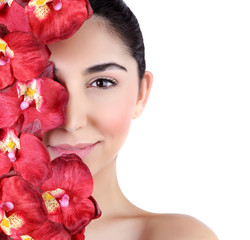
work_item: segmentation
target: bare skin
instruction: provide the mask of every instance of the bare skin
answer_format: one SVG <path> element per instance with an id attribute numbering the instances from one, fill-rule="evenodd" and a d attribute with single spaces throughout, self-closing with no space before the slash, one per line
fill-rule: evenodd
<path id="1" fill-rule="evenodd" d="M 89 167 L 94 179 L 94 188 L 93 195 L 102 210 L 102 217 L 93 221 L 87 226 L 85 234 L 87 240 L 168 240 L 216 240 L 217 238 L 213 232 L 202 223 L 191 217 L 183 215 L 159 214 L 148 213 L 136 207 L 127 200 L 118 185 L 116 173 L 116 158 L 128 134 L 131 121 L 140 116 L 147 102 L 152 84 L 153 78 L 151 72 L 145 72 L 140 89 L 136 61 L 131 57 L 122 41 L 111 31 L 103 19 L 94 16 L 86 22 L 76 34 L 71 38 L 49 46 L 52 53 L 51 60 L 55 63 L 57 78 L 67 89 L 69 93 L 69 100 L 66 111 L 66 124 L 60 128 L 50 131 L 44 139 L 52 158 L 59 156 L 52 148 L 64 143 L 74 146 L 80 143 L 95 145 L 92 151 L 82 158 Z M 116 64 L 110 67 L 92 71 L 94 66 L 98 66 L 109 63 Z"/>
<path id="2" fill-rule="evenodd" d="M 176 214 L 155 214 L 144 211 L 136 207 L 128 201 L 122 192 L 117 182 L 115 161 L 113 163 L 97 175 L 94 178 L 95 185 L 94 194 L 95 198 L 100 200 L 99 204 L 103 212 L 102 218 L 93 221 L 86 229 L 86 239 L 91 240 L 97 239 L 112 240 L 169 240 L 216 240 L 218 239 L 211 229 L 199 221 L 192 217 L 186 215 Z M 103 198 L 104 194 L 107 198 Z"/>

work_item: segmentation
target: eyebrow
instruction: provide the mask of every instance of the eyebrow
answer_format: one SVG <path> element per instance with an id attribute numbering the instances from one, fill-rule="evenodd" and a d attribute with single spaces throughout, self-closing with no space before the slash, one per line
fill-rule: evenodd
<path id="1" fill-rule="evenodd" d="M 127 73 L 127 69 L 124 67 L 116 63 L 114 63 L 110 62 L 112 63 L 107 63 L 95 65 L 88 68 L 84 71 L 87 74 L 102 72 L 109 70 L 114 70 L 112 69 L 117 70 L 115 69 L 126 71 Z"/>

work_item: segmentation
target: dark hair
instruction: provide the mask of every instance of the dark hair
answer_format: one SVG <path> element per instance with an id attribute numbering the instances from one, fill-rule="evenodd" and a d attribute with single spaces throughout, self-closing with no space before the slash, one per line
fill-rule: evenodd
<path id="1" fill-rule="evenodd" d="M 139 79 L 142 80 L 145 70 L 146 66 L 145 59 L 145 51 L 143 38 L 141 30 L 137 19 L 129 7 L 125 4 L 123 0 L 89 0 L 90 3 L 93 10 L 94 15 L 99 16 L 106 20 L 109 25 L 117 34 L 126 46 L 131 56 L 134 57 L 138 65 L 138 69 Z"/>

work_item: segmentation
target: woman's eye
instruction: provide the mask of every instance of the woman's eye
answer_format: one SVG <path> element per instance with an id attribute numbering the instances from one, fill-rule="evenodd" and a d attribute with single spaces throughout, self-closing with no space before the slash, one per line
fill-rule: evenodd
<path id="1" fill-rule="evenodd" d="M 88 86 L 90 87 L 94 87 L 104 89 L 106 89 L 114 86 L 117 85 L 117 82 L 111 79 L 99 78 L 95 80 Z"/>

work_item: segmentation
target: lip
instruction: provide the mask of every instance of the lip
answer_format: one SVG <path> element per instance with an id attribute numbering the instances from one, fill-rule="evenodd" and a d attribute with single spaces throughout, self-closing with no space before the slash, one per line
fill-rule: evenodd
<path id="1" fill-rule="evenodd" d="M 49 146 L 49 148 L 55 156 L 60 156 L 64 154 L 76 154 L 83 159 L 84 158 L 86 158 L 94 149 L 98 142 L 94 143 L 83 143 L 75 145 L 63 144 L 58 145 L 54 146 Z"/>

